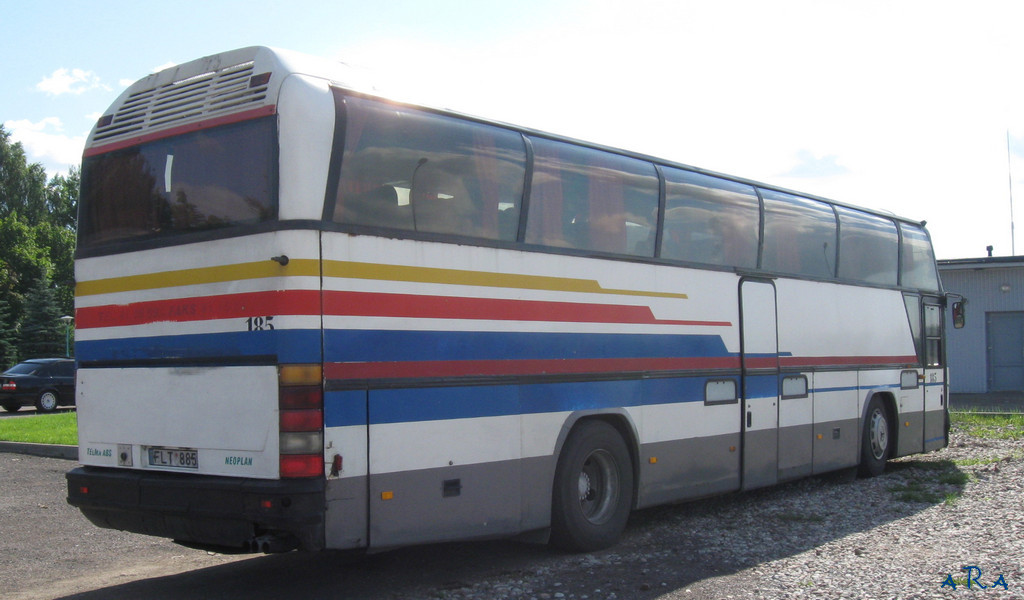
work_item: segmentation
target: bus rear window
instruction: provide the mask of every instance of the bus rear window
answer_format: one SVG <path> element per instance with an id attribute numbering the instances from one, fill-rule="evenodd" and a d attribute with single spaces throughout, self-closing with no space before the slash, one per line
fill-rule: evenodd
<path id="1" fill-rule="evenodd" d="M 157 238 L 270 220 L 276 216 L 276 183 L 277 159 L 274 116 L 171 137 L 86 158 L 83 164 L 79 232 L 79 246 L 85 248 L 117 242 Z"/>

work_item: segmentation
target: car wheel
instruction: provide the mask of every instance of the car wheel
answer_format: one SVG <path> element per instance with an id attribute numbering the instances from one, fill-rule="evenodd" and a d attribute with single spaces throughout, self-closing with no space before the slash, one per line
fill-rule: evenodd
<path id="1" fill-rule="evenodd" d="M 58 407 L 58 398 L 56 393 L 52 391 L 46 391 L 41 393 L 36 403 L 37 411 L 42 412 L 53 412 Z"/>
<path id="2" fill-rule="evenodd" d="M 21 408 L 21 404 L 11 403 L 3 404 L 2 407 L 6 412 L 17 412 Z"/>

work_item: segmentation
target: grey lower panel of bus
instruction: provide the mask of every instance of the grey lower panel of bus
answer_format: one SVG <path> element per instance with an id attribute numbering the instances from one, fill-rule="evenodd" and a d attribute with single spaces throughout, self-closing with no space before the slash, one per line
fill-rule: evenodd
<path id="1" fill-rule="evenodd" d="M 947 414 L 945 409 L 929 411 L 924 414 L 924 452 L 932 451 L 947 446 L 947 433 L 948 429 Z"/>
<path id="2" fill-rule="evenodd" d="M 369 547 L 375 549 L 438 541 L 503 537 L 547 527 L 550 522 L 550 502 L 555 462 L 553 456 L 521 460 L 501 461 L 394 473 L 374 474 L 369 479 L 358 477 L 328 482 L 326 530 L 327 548 Z"/>
<path id="3" fill-rule="evenodd" d="M 814 425 L 812 438 L 813 446 L 813 468 L 811 473 L 818 474 L 854 466 L 859 463 L 860 455 L 860 436 L 861 422 L 858 418 L 817 424 Z"/>
<path id="4" fill-rule="evenodd" d="M 898 416 L 898 421 L 894 425 L 897 430 L 897 447 L 894 452 L 893 456 L 902 456 L 922 452 L 924 445 L 924 412 L 905 412 Z"/>
<path id="5" fill-rule="evenodd" d="M 893 425 L 896 430 L 897 440 L 897 447 L 892 456 L 903 456 L 923 452 L 933 451 L 946 446 L 947 442 L 947 417 L 946 408 L 924 412 L 906 412 L 900 415 L 897 421 Z"/>
<path id="6" fill-rule="evenodd" d="M 815 441 L 813 428 L 811 424 L 783 428 L 779 430 L 778 451 L 778 480 L 782 481 L 808 475 L 812 473 L 815 466 L 813 459 L 815 455 L 813 451 Z M 823 448 L 818 453 L 835 450 L 831 448 Z"/>
<path id="7" fill-rule="evenodd" d="M 554 456 L 371 475 L 327 482 L 326 546 L 330 548 L 359 548 L 383 549 L 397 546 L 450 540 L 504 537 L 549 527 L 551 496 L 556 460 Z M 640 487 L 637 504 L 639 508 L 733 491 L 740 489 L 740 433 L 644 444 L 639 450 Z M 777 440 L 774 431 L 748 439 L 748 452 L 780 458 L 774 475 L 779 481 L 856 465 L 859 457 L 858 419 L 779 429 Z"/>
<path id="8" fill-rule="evenodd" d="M 553 456 L 381 474 L 327 481 L 326 547 L 331 548 L 362 548 L 381 549 L 403 545 L 450 540 L 509 536 L 550 526 L 551 492 L 557 458 Z M 740 433 L 643 444 L 637 457 L 640 475 L 637 506 L 641 508 L 740 490 L 741 468 Z M 860 456 L 860 418 L 766 430 L 748 435 L 743 451 L 751 461 L 751 469 L 767 470 L 748 488 L 856 466 Z M 922 413 L 903 414 L 898 424 L 900 451 L 920 452 Z M 941 431 L 938 424 L 928 431 L 944 445 L 944 412 Z"/>
<path id="9" fill-rule="evenodd" d="M 367 476 L 359 476 L 327 481 L 326 491 L 325 546 L 331 549 L 344 549 L 363 548 L 367 546 L 367 516 L 368 512 L 367 495 Z"/>
<path id="10" fill-rule="evenodd" d="M 639 460 L 641 486 L 638 497 L 638 508 L 737 490 L 739 486 L 739 471 L 740 461 L 739 442 L 741 436 L 737 433 L 710 437 L 668 441 L 641 445 Z"/>

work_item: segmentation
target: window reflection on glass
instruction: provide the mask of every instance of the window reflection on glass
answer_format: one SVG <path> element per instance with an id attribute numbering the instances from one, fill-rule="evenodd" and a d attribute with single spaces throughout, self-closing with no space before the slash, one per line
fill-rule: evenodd
<path id="1" fill-rule="evenodd" d="M 539 138 L 532 140 L 535 157 L 528 222 L 525 241 L 536 244 L 639 256 L 653 256 L 659 185 L 655 169 L 650 163 L 609 153 Z"/>
<path id="2" fill-rule="evenodd" d="M 666 168 L 666 210 L 660 257 L 690 262 L 752 269 L 756 267 L 759 232 L 759 203 L 754 189 L 746 185 L 692 172 Z"/>
<path id="3" fill-rule="evenodd" d="M 933 291 L 939 291 L 939 283 L 933 251 L 928 237 L 924 229 L 901 222 L 900 227 L 902 234 L 901 277 L 900 285 L 905 288 Z"/>
<path id="4" fill-rule="evenodd" d="M 336 101 L 343 103 L 345 118 L 345 144 L 336 199 L 333 208 L 333 220 L 340 223 L 511 241 L 516 240 L 525 171 L 525 147 L 520 134 L 503 129 L 367 99 L 339 96 Z"/>
<path id="5" fill-rule="evenodd" d="M 895 224 L 890 220 L 877 216 L 837 206 L 840 222 L 840 253 L 838 278 L 864 283 L 894 286 L 897 284 L 899 247 L 898 234 Z"/>
<path id="6" fill-rule="evenodd" d="M 276 216 L 276 118 L 269 117 L 180 135 L 125 149 L 86 158 L 83 164 L 79 240 L 82 247 L 127 240 L 153 238 L 269 220 Z"/>
<path id="7" fill-rule="evenodd" d="M 835 276 L 836 254 L 836 220 L 831 206 L 822 202 L 772 191 L 764 191 L 765 218 L 764 249 L 761 267 L 767 271 L 819 278 L 830 278 Z"/>

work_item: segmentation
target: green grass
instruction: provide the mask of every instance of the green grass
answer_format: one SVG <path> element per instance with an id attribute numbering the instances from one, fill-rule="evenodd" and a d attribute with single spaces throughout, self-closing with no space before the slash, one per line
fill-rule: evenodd
<path id="1" fill-rule="evenodd" d="M 5 418 L 0 420 L 0 441 L 23 442 L 48 444 L 77 445 L 77 414 L 73 411 L 54 414 Z"/>
<path id="2" fill-rule="evenodd" d="M 972 437 L 990 439 L 1006 439 L 1015 440 L 1024 438 L 1024 414 L 1009 414 L 1001 415 L 966 412 L 951 413 L 951 422 L 952 426 L 963 431 Z"/>
<path id="3" fill-rule="evenodd" d="M 931 461 L 918 458 L 905 458 L 889 463 L 888 470 L 892 474 L 898 474 L 902 480 L 886 488 L 892 493 L 895 499 L 902 502 L 953 505 L 958 500 L 966 485 L 972 478 L 971 474 L 960 469 L 960 465 L 950 460 Z"/>
<path id="4" fill-rule="evenodd" d="M 904 502 L 912 502 L 932 504 L 936 504 L 946 499 L 946 494 L 942 493 L 919 481 L 915 481 L 907 483 L 888 487 L 888 491 L 892 492 L 897 500 Z"/>

